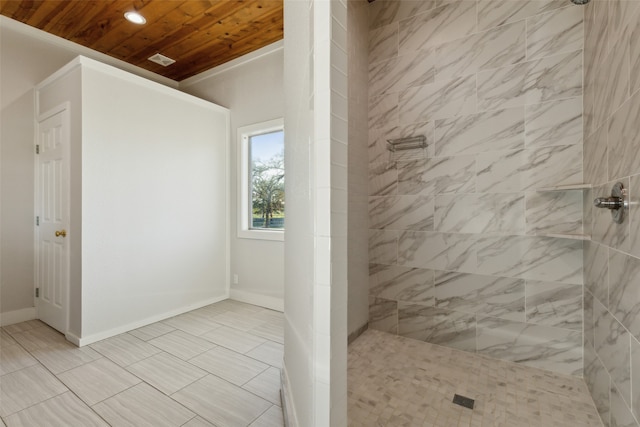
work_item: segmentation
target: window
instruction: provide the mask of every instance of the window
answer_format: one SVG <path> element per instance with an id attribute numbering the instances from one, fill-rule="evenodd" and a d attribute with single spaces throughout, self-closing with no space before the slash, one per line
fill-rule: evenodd
<path id="1" fill-rule="evenodd" d="M 239 188 L 238 208 L 239 212 L 238 225 L 238 237 L 272 240 L 283 240 L 285 219 L 285 203 L 284 184 L 285 180 L 284 161 L 284 140 L 283 119 L 276 119 L 271 121 L 238 128 Z"/>

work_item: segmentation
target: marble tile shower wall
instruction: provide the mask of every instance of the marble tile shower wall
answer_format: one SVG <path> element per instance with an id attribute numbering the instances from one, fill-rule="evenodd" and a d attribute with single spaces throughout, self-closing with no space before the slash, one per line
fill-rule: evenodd
<path id="1" fill-rule="evenodd" d="M 640 80 L 640 1 L 625 1 L 613 0 L 592 2 L 585 8 L 584 71 L 584 167 L 585 181 L 595 186 L 584 198 L 590 199 L 609 194 L 613 183 L 622 182 L 629 192 L 630 206 L 626 220 L 619 225 L 612 222 L 609 213 L 599 209 L 589 209 L 588 223 L 593 239 L 585 244 L 584 255 L 585 275 L 584 310 L 584 376 L 605 426 L 638 427 L 640 418 L 640 209 Z"/>
<path id="2" fill-rule="evenodd" d="M 536 188 L 583 182 L 583 123 L 582 119 L 583 9 L 562 1 L 479 0 L 475 1 L 375 1 L 369 5 L 369 201 L 370 327 L 434 343 L 569 374 L 582 375 L 582 348 L 583 242 L 542 236 L 556 233 L 583 234 L 583 192 L 537 192 Z M 418 134 L 426 136 L 428 148 L 391 153 L 386 147 L 386 139 Z"/>

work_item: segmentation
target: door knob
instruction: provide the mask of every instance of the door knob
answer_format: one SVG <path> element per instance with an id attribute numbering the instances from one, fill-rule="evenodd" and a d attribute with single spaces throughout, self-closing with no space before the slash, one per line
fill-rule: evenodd
<path id="1" fill-rule="evenodd" d="M 62 229 L 64 230 L 57 231 L 55 232 L 55 236 L 58 237 L 63 236 L 61 237 L 66 237 L 66 230 Z"/>

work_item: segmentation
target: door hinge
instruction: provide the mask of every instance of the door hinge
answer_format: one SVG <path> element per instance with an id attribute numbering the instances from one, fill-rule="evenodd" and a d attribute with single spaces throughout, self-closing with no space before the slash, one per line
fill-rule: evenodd
<path id="1" fill-rule="evenodd" d="M 39 216 L 36 216 L 36 226 L 39 226 Z"/>
<path id="2" fill-rule="evenodd" d="M 38 153 L 39 155 L 40 150 L 39 145 L 36 145 L 36 151 L 35 149 L 37 155 Z"/>
<path id="3" fill-rule="evenodd" d="M 35 297 L 38 298 L 39 296 L 39 288 L 36 288 L 35 291 Z"/>

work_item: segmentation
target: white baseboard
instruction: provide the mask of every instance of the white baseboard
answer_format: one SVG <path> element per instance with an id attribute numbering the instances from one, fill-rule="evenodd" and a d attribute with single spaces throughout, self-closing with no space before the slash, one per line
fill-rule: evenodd
<path id="1" fill-rule="evenodd" d="M 26 321 L 35 319 L 37 318 L 35 306 L 23 309 L 0 313 L 0 326 L 5 326 Z"/>
<path id="2" fill-rule="evenodd" d="M 212 298 L 198 302 L 198 303 L 186 306 L 144 319 L 121 326 L 105 331 L 83 337 L 78 337 L 71 333 L 66 334 L 66 338 L 73 343 L 80 347 L 94 343 L 132 330 L 181 314 L 218 302 L 229 298 L 227 294 L 223 296 Z"/>
<path id="3" fill-rule="evenodd" d="M 79 347 L 80 347 L 80 344 L 81 340 L 78 336 L 73 333 L 69 332 L 68 331 L 65 335 L 65 338 L 72 343 Z"/>
<path id="4" fill-rule="evenodd" d="M 291 389 L 285 365 L 281 370 L 281 401 L 284 419 L 284 427 L 298 427 L 298 423 L 297 421 L 296 414 L 292 397 L 290 393 Z"/>
<path id="5" fill-rule="evenodd" d="M 283 299 L 267 296 L 251 292 L 244 291 L 232 289 L 230 291 L 230 299 L 255 305 L 282 312 L 284 311 L 284 303 Z"/>

